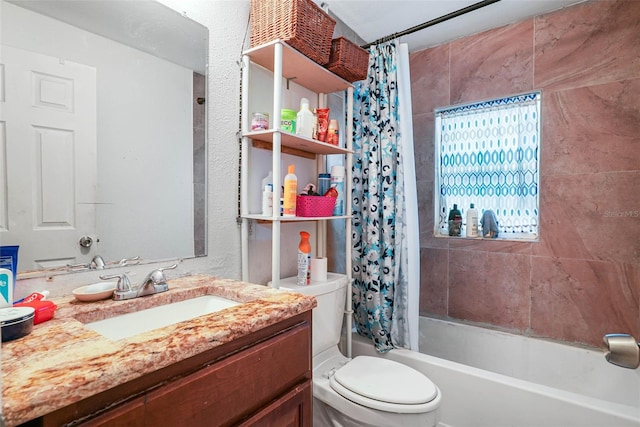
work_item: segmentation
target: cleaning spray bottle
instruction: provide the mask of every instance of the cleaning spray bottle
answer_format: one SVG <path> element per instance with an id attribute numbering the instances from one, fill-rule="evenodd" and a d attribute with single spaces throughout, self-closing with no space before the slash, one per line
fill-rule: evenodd
<path id="1" fill-rule="evenodd" d="M 297 186 L 297 177 L 295 174 L 295 165 L 292 164 L 288 166 L 288 173 L 284 179 L 284 191 L 283 198 L 284 196 L 283 207 L 283 217 L 292 217 L 296 215 L 296 208 Z"/>
<path id="2" fill-rule="evenodd" d="M 297 286 L 305 286 L 310 284 L 311 276 L 310 270 L 311 248 L 309 240 L 310 234 L 305 231 L 300 231 L 300 237 L 301 237 L 298 248 L 297 275 Z"/>

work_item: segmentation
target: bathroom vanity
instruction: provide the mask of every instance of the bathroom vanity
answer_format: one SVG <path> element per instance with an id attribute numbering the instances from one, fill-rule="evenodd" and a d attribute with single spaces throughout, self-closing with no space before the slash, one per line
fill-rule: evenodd
<path id="1" fill-rule="evenodd" d="M 31 334 L 18 340 L 3 343 L 2 373 L 3 393 L 3 412 L 8 425 L 49 426 L 73 425 L 92 426 L 142 426 L 311 425 L 311 311 L 316 304 L 314 297 L 278 291 L 267 287 L 206 276 L 190 276 L 169 281 L 170 291 L 125 301 L 104 300 L 95 302 L 78 302 L 72 296 L 54 299 L 59 308 L 53 320 L 35 326 Z M 216 295 L 242 303 L 223 310 L 118 340 L 111 340 L 86 327 L 86 323 L 152 307 L 203 296 Z"/>

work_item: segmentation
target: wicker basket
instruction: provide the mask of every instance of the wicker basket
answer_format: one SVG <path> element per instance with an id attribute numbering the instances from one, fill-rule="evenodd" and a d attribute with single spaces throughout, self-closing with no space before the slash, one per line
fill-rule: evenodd
<path id="1" fill-rule="evenodd" d="M 322 65 L 328 62 L 331 49 L 331 39 L 336 22 L 311 0 L 251 0 L 251 37 L 250 41 L 251 47 L 257 46 L 274 40 L 280 39 L 314 61 Z"/>
<path id="2" fill-rule="evenodd" d="M 327 217 L 333 215 L 333 211 L 336 201 L 336 197 L 314 196 L 297 196 L 296 201 L 296 216 L 303 217 Z"/>
<path id="3" fill-rule="evenodd" d="M 332 40 L 332 44 L 329 61 L 326 68 L 349 82 L 353 82 L 365 79 L 367 77 L 369 54 L 367 51 L 344 37 L 339 37 Z"/>

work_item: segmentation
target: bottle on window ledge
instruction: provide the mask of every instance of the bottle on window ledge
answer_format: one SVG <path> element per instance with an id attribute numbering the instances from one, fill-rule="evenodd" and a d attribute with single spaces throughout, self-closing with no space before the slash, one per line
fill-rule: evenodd
<path id="1" fill-rule="evenodd" d="M 478 212 L 475 208 L 473 203 L 471 203 L 469 208 L 466 213 L 466 237 L 470 237 L 473 238 L 478 237 Z"/>
<path id="2" fill-rule="evenodd" d="M 462 222 L 462 218 L 461 213 L 458 209 L 457 204 L 454 204 L 452 209 L 450 210 L 448 220 L 449 232 L 449 236 L 460 236 L 461 234 Z"/>

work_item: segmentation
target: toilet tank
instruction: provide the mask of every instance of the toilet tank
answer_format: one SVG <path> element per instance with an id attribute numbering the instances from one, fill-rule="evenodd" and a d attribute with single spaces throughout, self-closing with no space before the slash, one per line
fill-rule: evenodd
<path id="1" fill-rule="evenodd" d="M 327 282 L 313 282 L 309 285 L 305 286 L 300 286 L 296 285 L 296 277 L 287 278 L 280 281 L 280 289 L 314 296 L 317 301 L 317 307 L 312 310 L 312 351 L 314 356 L 327 349 L 338 344 L 340 340 L 341 331 L 344 313 L 348 280 L 346 275 L 334 273 L 327 273 Z"/>

